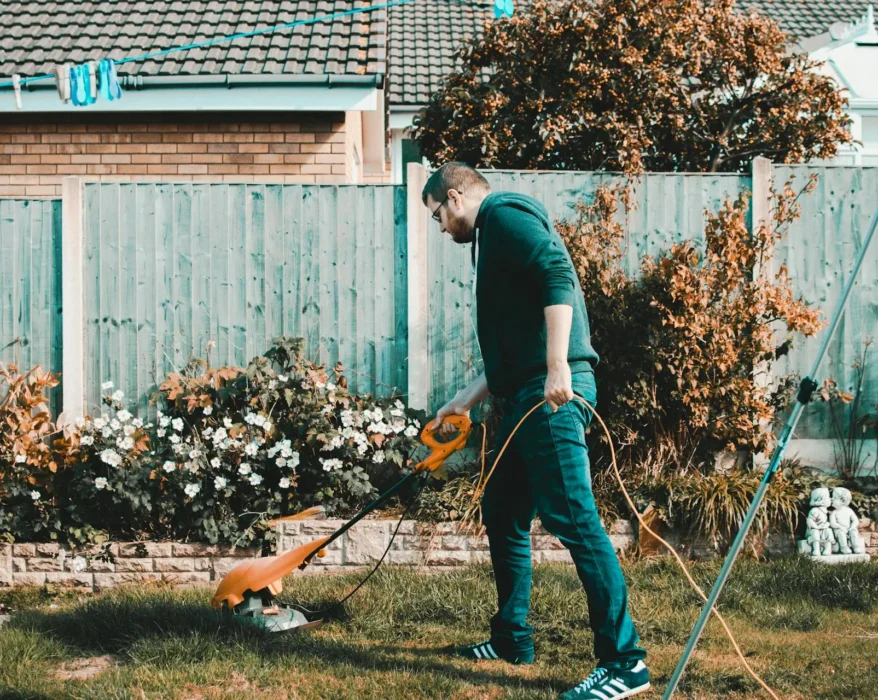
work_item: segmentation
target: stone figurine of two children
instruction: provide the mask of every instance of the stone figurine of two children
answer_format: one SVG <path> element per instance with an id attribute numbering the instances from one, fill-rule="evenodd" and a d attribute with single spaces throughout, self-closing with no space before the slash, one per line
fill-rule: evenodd
<path id="1" fill-rule="evenodd" d="M 865 544 L 858 532 L 859 518 L 849 506 L 852 496 L 848 489 L 837 487 L 831 490 L 827 488 L 814 488 L 810 496 L 810 507 L 806 522 L 806 539 L 800 542 L 800 552 L 814 556 L 827 556 L 833 554 L 861 554 L 865 552 Z M 833 511 L 828 510 L 832 505 Z"/>

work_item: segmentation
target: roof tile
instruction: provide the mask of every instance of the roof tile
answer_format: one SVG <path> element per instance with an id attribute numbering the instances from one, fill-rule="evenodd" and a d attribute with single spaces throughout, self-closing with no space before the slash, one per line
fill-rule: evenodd
<path id="1" fill-rule="evenodd" d="M 24 75 L 49 74 L 56 63 L 95 60 L 111 55 L 118 60 L 178 46 L 340 12 L 372 4 L 345 0 L 248 0 L 156 0 L 152 2 L 120 0 L 97 2 L 30 0 L 26 2 L 4 3 L 4 31 L 0 40 L 2 74 L 6 76 L 14 72 Z M 366 51 L 348 68 L 327 50 L 330 45 L 342 49 L 349 45 L 382 47 L 386 11 L 380 11 L 346 16 L 221 43 L 204 50 L 191 50 L 124 64 L 118 68 L 122 75 L 201 75 L 225 72 L 244 74 L 270 72 L 330 74 L 343 69 L 354 74 L 387 72 L 383 61 L 368 60 Z"/>

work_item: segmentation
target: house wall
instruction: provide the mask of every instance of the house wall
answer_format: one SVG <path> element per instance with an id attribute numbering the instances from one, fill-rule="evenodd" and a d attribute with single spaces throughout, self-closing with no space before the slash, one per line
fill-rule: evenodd
<path id="1" fill-rule="evenodd" d="M 17 117 L 13 115 L 0 126 L 0 196 L 56 197 L 61 195 L 61 179 L 72 174 L 96 180 L 213 181 L 296 183 L 343 183 L 355 181 L 351 146 L 356 139 L 361 140 L 360 113 L 268 114 L 203 113 L 190 115 L 126 114 L 82 114 Z"/>

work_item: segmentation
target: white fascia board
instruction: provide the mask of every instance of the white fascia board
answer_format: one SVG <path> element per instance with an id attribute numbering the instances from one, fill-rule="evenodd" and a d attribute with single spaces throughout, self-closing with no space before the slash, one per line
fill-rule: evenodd
<path id="1" fill-rule="evenodd" d="M 392 106 L 390 110 L 390 122 L 389 127 L 391 130 L 404 129 L 412 128 L 413 118 L 420 112 L 420 108 L 414 108 L 410 106 L 400 107 L 396 107 Z"/>
<path id="2" fill-rule="evenodd" d="M 0 89 L 0 113 L 83 113 L 238 111 L 257 112 L 288 111 L 317 112 L 370 111 L 378 109 L 381 88 L 375 84 L 328 86 L 300 84 L 275 84 L 245 83 L 228 86 L 220 84 L 201 84 L 147 87 L 140 89 L 124 89 L 121 99 L 110 102 L 99 96 L 94 104 L 82 107 L 62 103 L 52 81 L 47 81 L 52 89 L 22 89 L 22 110 L 17 110 L 13 89 Z"/>

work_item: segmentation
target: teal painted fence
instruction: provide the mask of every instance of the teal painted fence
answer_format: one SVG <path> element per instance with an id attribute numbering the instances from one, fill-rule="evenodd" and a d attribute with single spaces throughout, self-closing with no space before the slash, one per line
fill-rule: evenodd
<path id="1" fill-rule="evenodd" d="M 775 166 L 775 181 L 778 187 L 792 178 L 794 189 L 800 189 L 812 173 L 818 176 L 816 191 L 801 200 L 801 216 L 792 226 L 778 250 L 777 262 L 786 265 L 796 292 L 822 311 L 825 321 L 830 320 L 862 246 L 870 222 L 878 206 L 878 167 L 835 167 Z M 858 276 L 839 327 L 829 348 L 818 378 L 833 377 L 845 390 L 852 390 L 857 379 L 853 365 L 862 350 L 862 343 L 870 336 L 875 339 L 865 367 L 866 375 L 862 407 L 874 413 L 878 404 L 878 246 L 874 241 Z M 823 338 L 807 341 L 799 340 L 791 353 L 776 365 L 776 375 L 810 372 Z M 797 432 L 799 437 L 831 437 L 830 415 L 824 403 L 814 403 L 804 413 Z"/>
<path id="2" fill-rule="evenodd" d="M 44 200 L 0 199 L 0 362 L 14 364 L 23 372 L 39 364 L 44 369 L 59 373 L 62 368 L 61 265 L 61 201 L 56 199 Z M 59 409 L 61 400 L 60 386 L 50 392 L 53 409 Z"/>
<path id="3" fill-rule="evenodd" d="M 209 359 L 211 366 L 241 365 L 265 351 L 275 335 L 302 335 L 311 358 L 329 365 L 342 361 L 354 391 L 383 394 L 408 392 L 408 275 L 425 275 L 429 291 L 428 326 L 430 405 L 435 408 L 481 370 L 472 320 L 470 255 L 468 248 L 456 245 L 430 222 L 426 270 L 416 269 L 408 258 L 406 188 L 399 186 L 150 183 L 85 183 L 83 213 L 86 386 L 89 411 L 98 409 L 101 382 L 113 381 L 142 412 L 149 393 L 170 372 L 182 369 L 191 355 Z M 27 367 L 37 364 L 61 372 L 61 208 L 59 200 L 0 200 L 0 359 Z M 878 168 L 836 167 L 819 169 L 818 191 L 802 200 L 803 212 L 779 250 L 779 258 L 787 265 L 797 291 L 830 315 L 878 200 Z M 683 239 L 703 240 L 704 212 L 750 186 L 751 178 L 734 175 L 648 174 L 635 185 L 636 208 L 626 217 L 628 272 L 635 272 L 643 255 L 654 254 Z M 832 376 L 849 389 L 854 376 L 851 366 L 860 342 L 869 334 L 878 335 L 878 248 L 869 255 L 822 376 Z M 606 174 L 489 172 L 493 188 L 529 193 L 545 203 L 554 219 L 573 218 L 575 203 L 615 176 Z M 819 344 L 818 340 L 800 343 L 778 367 L 778 373 L 808 371 Z M 798 437 L 829 437 L 825 408 L 811 406 L 800 425 Z M 878 403 L 878 362 L 872 353 L 865 404 Z M 775 167 L 775 181 L 780 184 L 793 174 L 804 183 L 807 167 Z"/>
<path id="4" fill-rule="evenodd" d="M 452 243 L 450 237 L 441 233 L 437 224 L 431 222 L 428 261 L 428 276 L 430 287 L 430 332 L 429 339 L 432 389 L 431 407 L 436 408 L 482 371 L 473 320 L 472 274 L 470 248 Z M 741 191 L 750 187 L 750 177 L 734 175 L 668 174 L 647 174 L 635 184 L 635 206 L 625 219 L 625 213 L 619 215 L 627 230 L 626 252 L 627 272 L 636 272 L 644 255 L 653 255 L 685 239 L 704 240 L 705 209 L 716 210 L 725 198 L 734 197 Z M 590 198 L 601 184 L 611 185 L 622 182 L 619 177 L 611 174 L 580 172 L 514 172 L 497 171 L 485 173 L 493 189 L 519 192 L 533 196 L 545 204 L 553 221 L 574 220 L 576 203 Z"/>
<path id="5" fill-rule="evenodd" d="M 170 372 L 182 370 L 191 355 L 208 359 L 212 367 L 230 364 L 241 366 L 267 350 L 276 335 L 304 336 L 309 358 L 332 365 L 343 362 L 353 391 L 383 394 L 406 392 L 406 283 L 405 189 L 391 186 L 354 186 L 90 183 L 85 186 L 85 213 L 87 401 L 92 408 L 100 399 L 100 382 L 112 381 L 145 410 L 148 393 Z"/>

